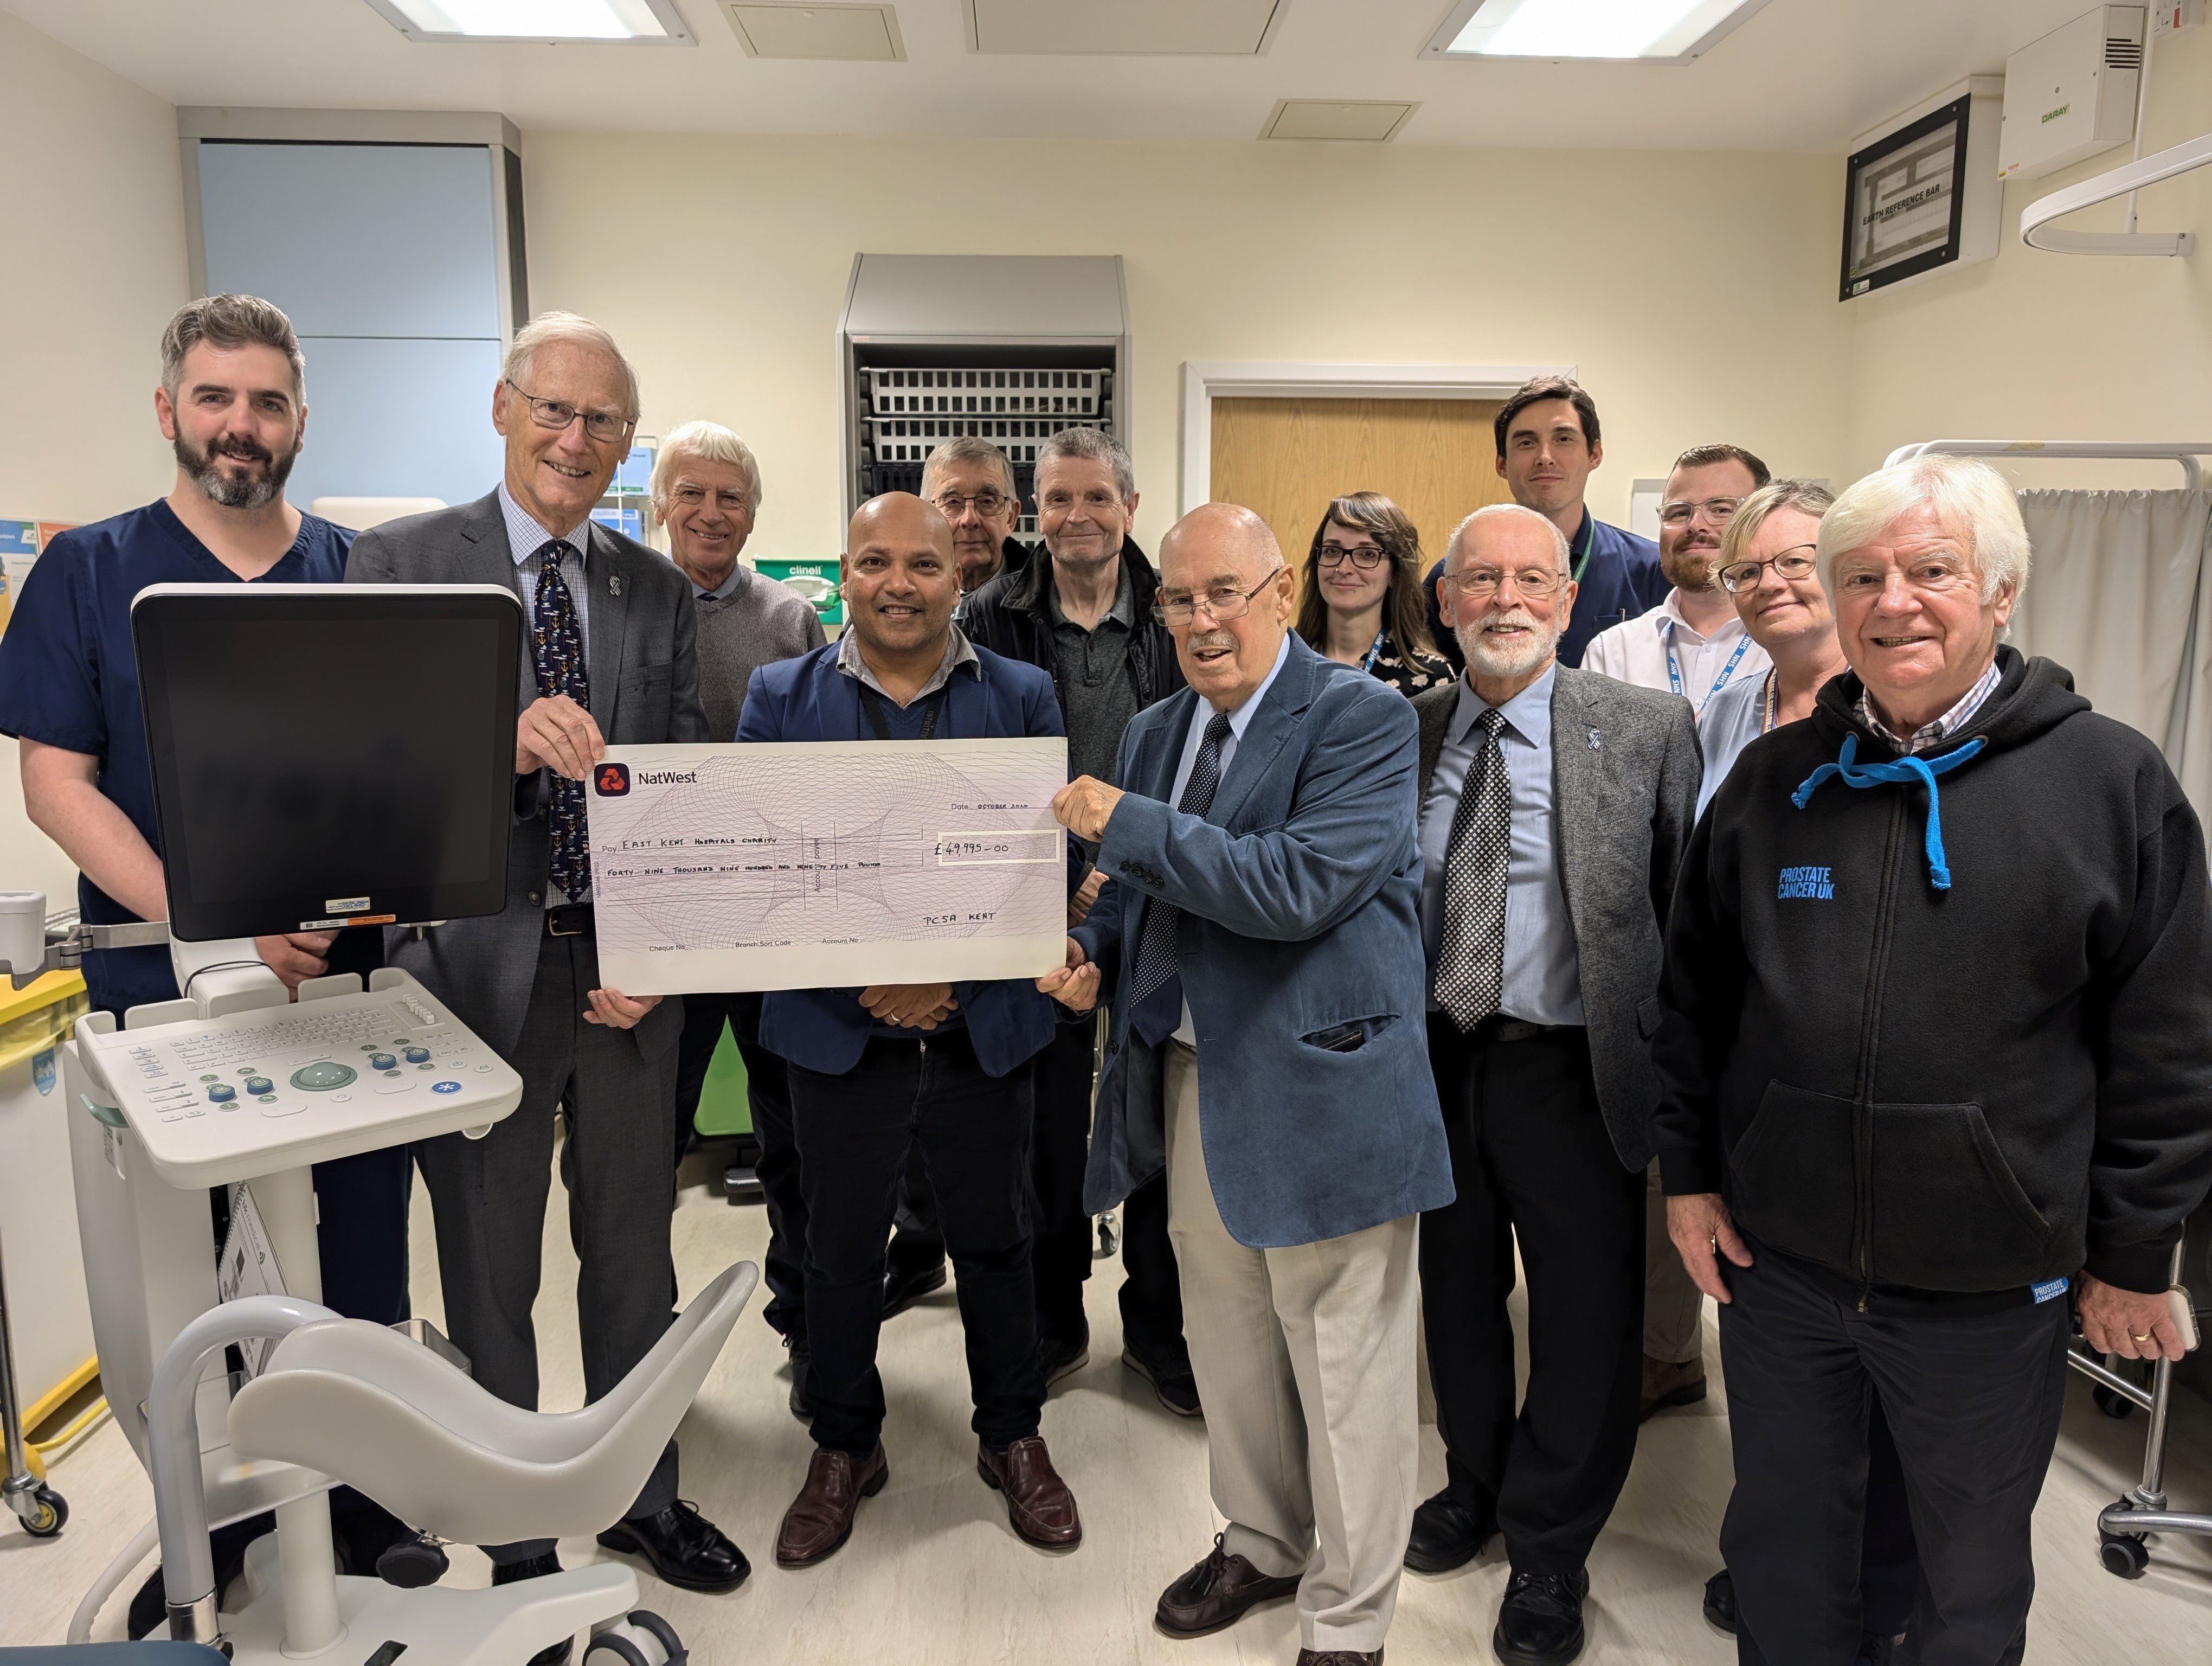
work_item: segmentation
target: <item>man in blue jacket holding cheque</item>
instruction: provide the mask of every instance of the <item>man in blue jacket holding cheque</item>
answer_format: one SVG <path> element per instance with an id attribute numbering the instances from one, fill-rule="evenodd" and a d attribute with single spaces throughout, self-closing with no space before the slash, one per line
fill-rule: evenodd
<path id="1" fill-rule="evenodd" d="M 981 1479 L 1005 1495 L 1015 1533 L 1042 1549 L 1073 1548 L 1082 1535 L 1075 1499 L 1054 1470 L 1039 1431 L 1045 1383 L 1038 1364 L 1025 1183 L 1034 1057 L 1053 1037 L 1054 1006 L 1024 979 L 769 992 L 763 1003 L 761 1044 L 786 1059 L 808 1222 L 804 1258 L 815 1451 L 803 1487 L 783 1517 L 775 1552 L 780 1566 L 801 1568 L 827 1559 L 849 1538 L 860 1500 L 882 1490 L 889 1474 L 880 1436 L 886 1405 L 875 1361 L 895 1184 L 911 1142 L 919 1146 L 936 1194 L 966 1335 Z M 738 742 L 1060 737 L 1064 732 L 1048 676 L 973 646 L 951 620 L 960 592 L 951 532 L 941 513 L 915 496 L 896 492 L 872 499 L 853 517 L 842 572 L 849 624 L 839 641 L 754 672 L 738 722 Z"/>
<path id="2" fill-rule="evenodd" d="M 1413 709 L 1382 684 L 1322 659 L 1287 631 L 1296 581 L 1266 523 L 1246 508 L 1214 503 L 1191 512 L 1164 540 L 1155 611 L 1170 633 L 1188 688 L 1143 711 L 1124 731 L 1116 774 L 1126 791 L 1081 776 L 1055 799 L 1055 812 L 1115 882 L 1068 942 L 1068 964 L 1039 985 L 1079 1011 L 1110 988 L 1115 1012 L 1099 1089 L 1086 1203 L 1104 1208 L 1164 1169 L 1194 1370 L 1207 1411 L 1212 1499 L 1229 1524 L 1212 1550 L 1161 1594 L 1154 1620 L 1169 1636 L 1192 1637 L 1232 1624 L 1257 1603 L 1296 1596 L 1303 1666 L 1347 1666 L 1381 1660 L 1417 1496 L 1416 1275 L 1419 1213 L 1451 1201 L 1450 1164 L 1426 1051 Z"/>

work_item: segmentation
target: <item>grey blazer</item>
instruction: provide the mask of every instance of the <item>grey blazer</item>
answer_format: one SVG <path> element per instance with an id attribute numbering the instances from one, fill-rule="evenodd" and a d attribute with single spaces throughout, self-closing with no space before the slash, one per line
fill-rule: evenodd
<path id="1" fill-rule="evenodd" d="M 1650 1119 L 1659 1098 L 1648 1044 L 1657 1026 L 1663 931 L 1678 869 L 1692 828 L 1703 764 L 1692 710 L 1686 699 L 1561 666 L 1551 703 L 1557 860 L 1576 945 L 1581 993 L 1598 1097 L 1616 1152 L 1632 1171 L 1646 1168 L 1653 1153 Z M 1459 690 L 1457 682 L 1419 694 L 1413 702 L 1419 721 L 1419 792 L 1424 804 Z"/>
<path id="2" fill-rule="evenodd" d="M 685 579 L 665 556 L 602 526 L 587 522 L 586 572 L 591 713 L 611 745 L 703 742 L 709 738 L 697 690 L 695 614 Z M 550 771 L 517 779 L 516 816 L 509 839 L 507 907 L 498 915 L 453 921 L 422 933 L 397 928 L 386 936 L 389 962 L 410 972 L 501 1055 L 512 1057 L 520 1039 L 538 967 L 550 850 L 545 808 L 550 792 Z M 357 536 L 344 575 L 348 582 L 503 584 L 521 593 L 496 492 L 474 502 L 388 522 Z M 682 1025 L 682 1002 L 664 1002 L 632 1031 L 642 1052 L 653 1055 L 673 1046 Z M 524 707 L 538 696 L 526 635 L 518 700 Z"/>

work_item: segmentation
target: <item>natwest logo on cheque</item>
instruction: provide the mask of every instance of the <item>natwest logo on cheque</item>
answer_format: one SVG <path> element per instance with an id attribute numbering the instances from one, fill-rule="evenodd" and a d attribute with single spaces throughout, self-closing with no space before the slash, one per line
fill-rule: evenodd
<path id="1" fill-rule="evenodd" d="M 698 776 L 696 769 L 681 771 L 670 769 L 659 770 L 638 770 L 634 773 L 634 780 L 640 784 L 653 785 L 673 784 L 697 784 Z"/>
<path id="2" fill-rule="evenodd" d="M 633 769 L 629 764 L 608 760 L 595 766 L 593 779 L 594 792 L 600 796 L 622 796 L 630 792 L 633 783 L 641 785 L 698 784 L 697 770 L 654 769 Z"/>

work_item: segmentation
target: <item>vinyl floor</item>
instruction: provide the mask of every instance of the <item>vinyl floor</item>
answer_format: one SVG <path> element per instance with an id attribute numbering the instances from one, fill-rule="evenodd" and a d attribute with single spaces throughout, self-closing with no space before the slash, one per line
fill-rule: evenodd
<path id="1" fill-rule="evenodd" d="M 674 1621 L 700 1665 L 951 1666 L 952 1663 L 1290 1666 L 1298 1643 L 1287 1603 L 1206 1639 L 1177 1643 L 1151 1626 L 1158 1591 L 1206 1551 L 1219 1523 L 1208 1502 L 1204 1424 L 1170 1416 L 1119 1359 L 1118 1265 L 1100 1261 L 1088 1287 L 1091 1363 L 1054 1390 L 1043 1424 L 1057 1465 L 1079 1493 L 1087 1537 L 1076 1553 L 1046 1556 L 1013 1537 L 1001 1503 L 975 1476 L 958 1316 L 949 1286 L 887 1326 L 881 1356 L 890 1400 L 890 1486 L 863 1507 L 852 1542 L 828 1563 L 801 1573 L 778 1571 L 770 1554 L 778 1517 L 804 1474 L 811 1443 L 784 1407 L 787 1381 L 778 1340 L 749 1310 L 681 1429 L 684 1493 L 738 1540 L 757 1570 L 739 1590 L 718 1598 L 676 1591 L 640 1570 L 645 1603 Z M 2144 1418 L 2106 1419 L 2077 1377 L 2034 1528 L 2039 1587 L 2028 1660 L 2112 1666 L 2212 1660 L 2212 1540 L 2154 1539 L 2152 1571 L 2135 1584 L 2104 1573 L 2096 1560 L 2095 1512 L 2137 1477 Z M 1704 1622 L 1698 1602 L 1731 1481 L 1725 1395 L 1710 1322 L 1706 1347 L 1717 1392 L 1702 1406 L 1662 1414 L 1645 1427 L 1630 1482 L 1592 1560 L 1589 1666 L 1733 1661 L 1734 1645 Z M 125 1440 L 109 1422 L 58 1458 L 51 1476 L 72 1512 L 58 1540 L 33 1541 L 0 1517 L 0 1645 L 58 1643 L 82 1591 L 151 1512 L 150 1491 Z M 1388 1650 L 1391 1666 L 1457 1666 L 1491 1660 L 1487 1640 L 1507 1571 L 1497 1551 L 1447 1577 L 1407 1576 Z M 767 1231 L 761 1207 L 728 1206 L 712 1183 L 719 1167 L 694 1158 L 674 1218 L 677 1267 L 686 1300 L 726 1265 L 762 1255 Z M 549 1410 L 581 1402 L 573 1307 L 574 1270 L 556 1186 L 538 1318 Z M 2175 1508 L 2212 1509 L 2212 1405 L 2179 1394 L 2166 1482 Z M 441 1316 L 427 1200 L 417 1185 L 414 1237 L 416 1310 Z M 489 1565 L 473 1550 L 456 1549 L 450 1582 L 485 1584 Z M 1443 1456 L 1432 1428 L 1424 1430 L 1424 1492 L 1441 1484 Z M 95 1637 L 122 1636 L 124 1596 L 102 1611 Z M 589 1540 L 562 1542 L 569 1565 L 602 1554 Z"/>

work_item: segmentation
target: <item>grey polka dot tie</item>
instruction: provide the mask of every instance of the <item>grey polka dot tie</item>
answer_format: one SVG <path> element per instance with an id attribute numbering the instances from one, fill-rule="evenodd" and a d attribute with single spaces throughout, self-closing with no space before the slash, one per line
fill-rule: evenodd
<path id="1" fill-rule="evenodd" d="M 1432 994 L 1463 1032 L 1499 1011 L 1503 982 L 1510 832 L 1510 787 L 1498 738 L 1506 721 L 1499 711 L 1488 708 L 1475 719 L 1485 737 L 1468 769 L 1453 820 L 1446 855 L 1443 915 Z"/>
<path id="2" fill-rule="evenodd" d="M 1139 1003 L 1178 975 L 1176 937 L 1182 910 L 1158 898 L 1148 898 L 1141 921 L 1131 999 Z M 1221 748 L 1232 730 L 1229 715 L 1217 712 L 1209 721 L 1190 775 L 1176 807 L 1182 812 L 1202 817 L 1207 813 L 1219 781 Z"/>

